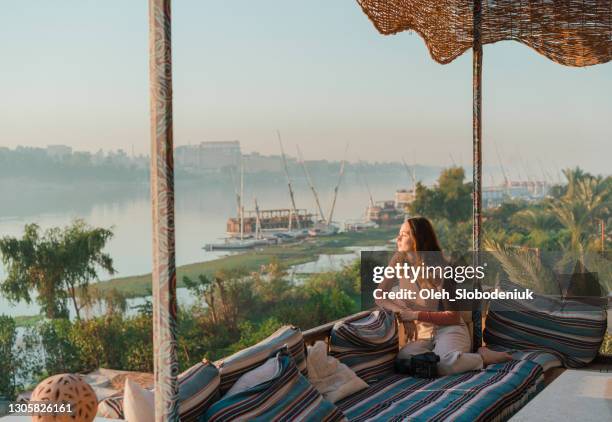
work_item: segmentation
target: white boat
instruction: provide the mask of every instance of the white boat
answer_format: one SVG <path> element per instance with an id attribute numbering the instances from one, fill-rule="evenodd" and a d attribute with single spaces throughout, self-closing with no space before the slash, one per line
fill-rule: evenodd
<path id="1" fill-rule="evenodd" d="M 240 250 L 251 249 L 260 246 L 265 246 L 269 245 L 273 243 L 273 241 L 268 239 L 233 239 L 225 239 L 223 242 L 206 244 L 203 248 L 208 251 L 223 250 Z"/>
<path id="2" fill-rule="evenodd" d="M 338 233 L 339 229 L 338 227 L 332 224 L 316 224 L 312 228 L 308 230 L 308 235 L 312 237 L 330 236 Z"/>
<path id="3" fill-rule="evenodd" d="M 372 221 L 358 221 L 354 222 L 346 222 L 344 226 L 346 231 L 352 232 L 361 231 L 378 228 L 379 226 L 378 224 Z"/>

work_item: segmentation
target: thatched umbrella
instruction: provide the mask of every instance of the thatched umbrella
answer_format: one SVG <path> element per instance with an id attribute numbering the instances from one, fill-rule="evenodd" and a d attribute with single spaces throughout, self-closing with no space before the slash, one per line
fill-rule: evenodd
<path id="1" fill-rule="evenodd" d="M 504 40 L 514 40 L 524 44 L 552 60 L 563 65 L 580 67 L 604 63 L 612 59 L 612 1 L 608 0 L 385 0 L 356 0 L 380 33 L 386 35 L 394 34 L 407 30 L 413 30 L 423 38 L 433 59 L 442 64 L 449 63 L 469 49 L 473 49 L 473 250 L 477 253 L 481 249 L 482 141 L 482 45 Z M 474 312 L 475 347 L 480 344 L 480 312 Z"/>

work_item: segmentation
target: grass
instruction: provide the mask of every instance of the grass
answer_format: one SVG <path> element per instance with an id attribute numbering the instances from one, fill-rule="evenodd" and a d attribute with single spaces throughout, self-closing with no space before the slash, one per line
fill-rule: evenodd
<path id="1" fill-rule="evenodd" d="M 183 277 L 187 276 L 192 278 L 202 274 L 209 276 L 222 269 L 233 268 L 241 268 L 251 271 L 258 271 L 262 265 L 269 264 L 274 258 L 287 267 L 314 261 L 318 255 L 325 254 L 329 255 L 347 253 L 346 248 L 350 246 L 378 246 L 383 245 L 396 234 L 397 227 L 372 229 L 364 232 L 353 232 L 341 233 L 333 236 L 309 239 L 298 243 L 277 245 L 249 251 L 244 253 L 223 257 L 215 260 L 184 265 L 177 267 L 177 287 L 183 287 Z M 116 289 L 128 298 L 146 296 L 151 294 L 151 274 L 117 278 L 106 281 L 102 281 L 95 284 L 96 288 L 103 290 Z"/>
<path id="2" fill-rule="evenodd" d="M 17 327 L 23 327 L 25 328 L 33 326 L 45 318 L 41 315 L 29 315 L 27 316 L 15 316 L 14 319 L 15 323 Z"/>

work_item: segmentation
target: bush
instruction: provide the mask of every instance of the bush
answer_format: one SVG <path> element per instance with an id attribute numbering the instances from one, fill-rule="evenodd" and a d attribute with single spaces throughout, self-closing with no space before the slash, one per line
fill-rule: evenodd
<path id="1" fill-rule="evenodd" d="M 17 336 L 15 321 L 8 316 L 0 315 L 0 396 L 10 399 L 14 399 L 16 388 L 16 375 L 18 367 L 17 357 L 15 353 L 15 344 Z"/>

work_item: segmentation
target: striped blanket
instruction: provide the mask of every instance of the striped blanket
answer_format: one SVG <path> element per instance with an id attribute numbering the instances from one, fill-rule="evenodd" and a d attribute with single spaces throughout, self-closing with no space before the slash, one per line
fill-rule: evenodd
<path id="1" fill-rule="evenodd" d="M 489 348 L 493 350 L 507 352 L 511 354 L 514 360 L 528 360 L 537 363 L 542 367 L 544 372 L 550 369 L 563 366 L 561 360 L 556 355 L 540 350 L 519 350 L 493 345 L 488 345 Z"/>
<path id="2" fill-rule="evenodd" d="M 420 379 L 398 375 L 391 376 L 348 398 L 336 403 L 350 421 L 447 421 L 487 421 L 506 420 L 515 413 L 543 388 L 542 367 L 536 363 L 529 361 L 512 361 L 502 364 L 490 365 L 484 370 L 433 379 Z"/>
<path id="3" fill-rule="evenodd" d="M 348 366 L 361 378 L 368 383 L 376 382 L 394 373 L 394 361 L 399 349 L 397 324 L 392 313 L 381 310 L 376 310 L 366 317 L 352 322 L 338 322 L 331 331 L 329 342 L 329 354 Z"/>

